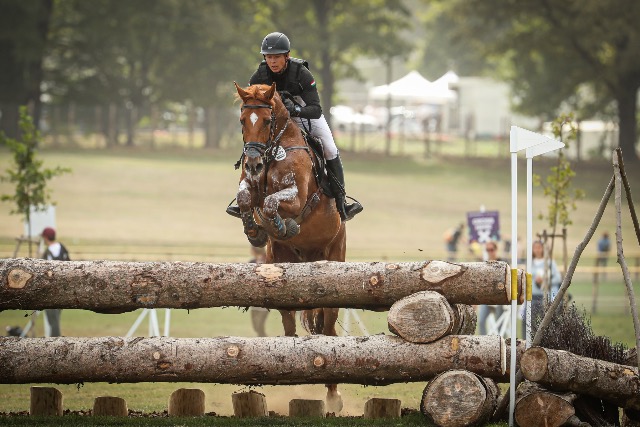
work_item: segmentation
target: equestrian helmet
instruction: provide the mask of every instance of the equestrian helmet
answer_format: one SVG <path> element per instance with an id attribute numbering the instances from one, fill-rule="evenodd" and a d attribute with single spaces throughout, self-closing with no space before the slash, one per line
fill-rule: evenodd
<path id="1" fill-rule="evenodd" d="M 281 54 L 286 53 L 290 51 L 290 42 L 288 38 L 284 33 L 278 32 L 274 32 L 267 35 L 264 39 L 261 46 L 261 54 Z"/>

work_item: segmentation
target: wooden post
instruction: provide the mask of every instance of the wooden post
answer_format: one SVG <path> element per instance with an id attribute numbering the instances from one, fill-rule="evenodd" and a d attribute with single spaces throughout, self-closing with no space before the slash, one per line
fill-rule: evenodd
<path id="1" fill-rule="evenodd" d="M 240 418 L 268 416 L 268 413 L 265 395 L 252 390 L 251 391 L 232 394 L 232 402 L 235 416 Z"/>
<path id="2" fill-rule="evenodd" d="M 180 388 L 173 392 L 170 397 L 168 407 L 168 412 L 170 416 L 200 416 L 204 415 L 205 409 L 205 394 L 203 390 L 199 389 L 194 389 Z"/>
<path id="3" fill-rule="evenodd" d="M 289 417 L 325 417 L 326 414 L 325 409 L 325 404 L 323 400 L 294 399 L 289 401 Z"/>
<path id="4" fill-rule="evenodd" d="M 63 416 L 63 397 L 61 392 L 55 388 L 49 387 L 32 386 L 30 389 L 30 415 L 41 416 Z"/>
<path id="5" fill-rule="evenodd" d="M 118 397 L 106 396 L 103 396 L 95 398 L 94 403 L 92 414 L 94 416 L 115 416 L 124 417 L 128 416 L 128 409 L 127 404 L 125 399 Z"/>
<path id="6" fill-rule="evenodd" d="M 462 370 L 451 370 L 442 373 L 428 383 L 424 391 L 420 407 L 421 412 L 429 419 L 437 425 L 451 427 L 474 425 L 482 425 L 493 413 L 497 405 L 497 400 L 499 393 L 497 385 L 492 381 L 471 372 Z"/>
<path id="7" fill-rule="evenodd" d="M 392 418 L 400 418 L 401 414 L 401 402 L 399 399 L 377 398 L 371 398 L 365 403 L 364 412 L 364 418 L 367 419 Z"/>

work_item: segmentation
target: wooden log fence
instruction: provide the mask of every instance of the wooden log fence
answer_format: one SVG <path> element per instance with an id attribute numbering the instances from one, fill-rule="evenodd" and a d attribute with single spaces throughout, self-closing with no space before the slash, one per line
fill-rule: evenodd
<path id="1" fill-rule="evenodd" d="M 387 310 L 395 301 L 418 292 L 430 290 L 440 293 L 452 304 L 510 304 L 510 266 L 504 262 L 485 262 L 453 263 L 435 260 L 420 262 L 389 263 L 383 262 L 328 262 L 263 264 L 237 263 L 220 264 L 181 262 L 53 261 L 21 258 L 0 260 L 0 310 L 15 309 L 36 310 L 58 308 L 84 309 L 104 313 L 115 313 L 131 311 L 141 308 L 177 308 L 188 309 L 229 306 L 297 309 L 329 307 Z M 518 294 L 522 303 L 524 276 L 523 270 L 518 271 Z"/>
<path id="2" fill-rule="evenodd" d="M 208 338 L 127 338 L 113 337 L 91 338 L 73 338 L 67 337 L 22 339 L 15 337 L 0 337 L 0 382 L 9 384 L 42 383 L 70 384 L 88 382 L 130 383 L 147 382 L 184 382 L 271 385 L 344 383 L 371 385 L 386 385 L 392 383 L 426 381 L 440 373 L 452 369 L 465 369 L 484 377 L 503 378 L 507 366 L 506 345 L 501 336 L 448 336 L 430 344 L 412 344 L 396 336 L 380 335 L 357 337 L 339 337 L 314 335 L 302 337 L 276 337 L 254 338 L 230 337 Z"/>

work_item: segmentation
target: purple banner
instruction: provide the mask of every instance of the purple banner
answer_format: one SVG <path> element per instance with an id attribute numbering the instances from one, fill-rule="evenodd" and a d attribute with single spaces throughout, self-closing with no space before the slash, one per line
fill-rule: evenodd
<path id="1" fill-rule="evenodd" d="M 500 240 L 499 211 L 485 211 L 483 212 L 468 212 L 467 216 L 469 235 L 469 243 L 476 242 L 481 243 L 485 243 L 491 240 L 498 241 Z"/>

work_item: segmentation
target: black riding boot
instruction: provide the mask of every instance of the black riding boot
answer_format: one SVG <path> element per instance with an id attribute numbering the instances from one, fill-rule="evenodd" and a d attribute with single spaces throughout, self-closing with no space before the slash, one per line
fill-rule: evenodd
<path id="1" fill-rule="evenodd" d="M 345 199 L 346 193 L 344 181 L 344 173 L 340 157 L 339 156 L 334 159 L 325 161 L 329 177 L 329 181 L 331 189 L 334 194 L 337 209 L 343 221 L 348 221 L 363 210 L 363 206 L 357 201 L 351 204 L 345 203 Z"/>

